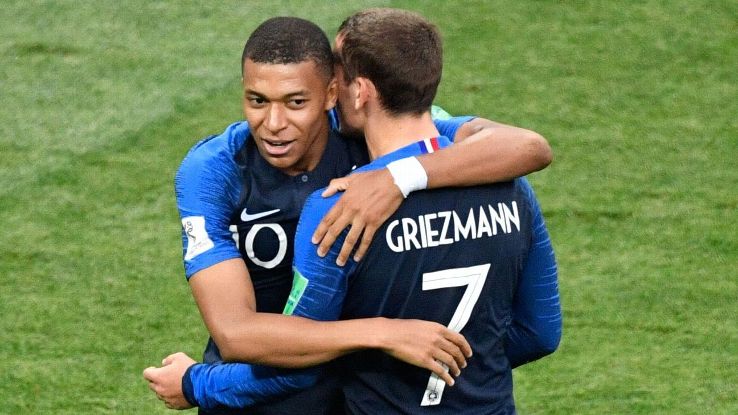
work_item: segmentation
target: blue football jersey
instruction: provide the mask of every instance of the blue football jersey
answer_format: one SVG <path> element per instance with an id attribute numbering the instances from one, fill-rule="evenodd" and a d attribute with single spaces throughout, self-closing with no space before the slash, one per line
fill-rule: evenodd
<path id="1" fill-rule="evenodd" d="M 338 119 L 332 110 L 328 115 L 332 126 L 328 144 L 319 164 L 314 170 L 295 176 L 288 176 L 267 163 L 259 154 L 246 122 L 233 123 L 221 134 L 209 137 L 196 144 L 185 157 L 175 177 L 175 188 L 182 226 L 183 254 L 186 278 L 201 270 L 226 260 L 241 257 L 246 262 L 255 290 L 258 312 L 282 312 L 292 285 L 293 242 L 296 224 L 305 199 L 312 192 L 327 185 L 331 179 L 344 176 L 368 161 L 365 142 L 341 137 L 336 133 Z M 474 117 L 456 117 L 435 122 L 437 128 L 446 134 L 455 135 L 458 128 Z M 204 362 L 216 363 L 222 360 L 215 344 L 211 338 L 204 354 Z M 249 404 L 283 393 L 288 389 L 263 388 Z M 227 378 L 226 383 L 238 378 L 235 375 Z"/>
<path id="2" fill-rule="evenodd" d="M 532 192 L 523 179 L 501 185 L 504 189 L 491 190 L 493 194 L 501 192 L 507 198 L 461 215 L 449 215 L 442 210 L 396 222 L 398 215 L 383 228 L 384 234 L 391 227 L 390 237 L 377 235 L 373 244 L 387 243 L 397 250 L 418 251 L 410 256 L 441 246 L 454 245 L 457 231 L 461 243 L 471 243 L 478 239 L 515 237 L 517 242 L 509 246 L 518 248 L 511 263 L 494 261 L 469 264 L 451 270 L 456 273 L 461 268 L 470 268 L 476 284 L 464 283 L 461 288 L 440 286 L 427 291 L 434 293 L 455 293 L 456 297 L 447 301 L 455 316 L 460 304 L 475 305 L 465 310 L 490 307 L 478 305 L 482 292 L 489 292 L 488 285 L 502 287 L 501 296 L 494 302 L 495 318 L 478 320 L 470 313 L 470 319 L 456 329 L 479 330 L 468 324 L 482 324 L 491 329 L 491 338 L 481 342 L 493 345 L 490 354 L 496 373 L 490 375 L 503 381 L 495 393 L 495 401 L 481 403 L 489 407 L 497 405 L 502 413 L 513 411 L 509 368 L 551 352 L 540 344 L 556 344 L 560 335 L 561 323 L 555 262 L 545 226 Z M 363 303 L 361 298 L 345 298 L 350 288 L 355 294 L 360 269 L 354 261 L 343 267 L 336 266 L 335 262 L 341 243 L 335 244 L 325 258 L 318 257 L 310 240 L 313 231 L 322 217 L 338 199 L 338 195 L 324 199 L 317 191 L 307 201 L 297 228 L 295 251 L 294 282 L 286 312 L 319 320 L 332 320 L 340 317 L 347 299 L 344 316 L 363 313 L 375 306 L 374 302 Z M 184 379 L 183 386 L 188 400 L 206 408 L 223 406 L 243 407 L 279 394 L 311 386 L 320 375 L 319 369 L 291 371 L 277 371 L 246 364 L 199 364 L 192 367 Z M 448 393 L 448 399 L 444 399 L 441 383 L 427 372 L 401 364 L 400 374 L 427 377 L 427 383 L 411 394 L 423 392 L 422 398 L 429 405 L 442 412 L 458 406 L 459 393 Z M 447 144 L 445 139 L 411 145 L 379 159 L 363 169 L 381 168 L 389 162 L 404 157 L 417 155 Z M 502 266 L 519 273 L 512 289 L 512 279 L 492 279 L 487 283 L 490 273 L 496 273 Z M 407 402 L 399 408 L 412 412 L 421 406 L 420 397 L 405 396 Z M 352 396 L 363 387 L 360 377 L 345 382 L 347 393 Z M 483 203 L 490 190 L 481 187 L 468 190 L 483 193 L 472 199 L 476 203 Z M 474 399 L 479 389 L 468 375 L 467 393 Z M 359 411 L 364 405 L 361 400 L 353 400 L 350 409 Z M 463 408 L 471 413 L 480 409 L 480 403 L 472 399 L 476 406 Z M 528 250 L 521 266 L 520 252 L 526 244 Z M 453 217 L 455 229 L 444 228 Z M 488 259 L 483 255 L 468 259 L 476 261 Z M 499 353 L 502 342 L 507 359 Z M 449 271 L 445 268 L 430 273 L 443 277 L 438 271 Z M 427 316 L 442 321 L 448 317 Z M 467 259 L 468 254 L 454 253 Z M 449 245 L 449 231 L 454 235 Z M 480 348 L 486 346 L 473 343 L 474 347 Z M 370 315 L 381 315 L 382 309 Z M 392 236 L 399 229 L 404 233 Z M 479 285 L 483 275 L 485 283 Z M 455 320 L 463 322 L 467 317 Z"/>
<path id="3" fill-rule="evenodd" d="M 228 259 L 242 257 L 245 261 L 254 284 L 259 311 L 281 312 L 292 280 L 291 268 L 295 227 L 305 200 L 310 193 L 327 185 L 331 179 L 347 175 L 354 169 L 367 163 L 368 155 L 363 141 L 339 137 L 332 127 L 326 149 L 318 166 L 312 171 L 290 177 L 267 163 L 259 154 L 246 122 L 239 122 L 231 125 L 221 134 L 204 139 L 192 148 L 182 162 L 175 177 L 176 199 L 182 223 L 183 254 L 186 278 L 190 277 L 198 271 Z M 436 122 L 437 128 L 444 133 L 453 134 L 472 117 L 456 117 Z M 332 125 L 336 123 L 334 115 Z"/>
<path id="4" fill-rule="evenodd" d="M 343 389 L 346 399 L 346 409 L 351 413 L 417 413 L 430 406 L 437 413 L 508 414 L 515 412 L 512 391 L 511 366 L 548 354 L 550 350 L 538 350 L 538 343 L 523 346 L 525 356 L 513 350 L 532 333 L 548 336 L 557 344 L 561 325 L 555 261 L 543 220 L 531 189 L 523 178 L 511 182 L 460 189 L 443 189 L 413 193 L 379 230 L 364 260 L 339 268 L 334 263 L 339 249 L 332 249 L 325 258 L 320 258 L 304 245 L 323 214 L 338 198 L 324 199 L 315 194 L 308 199 L 296 235 L 295 278 L 287 312 L 315 319 L 356 318 L 381 316 L 393 318 L 413 318 L 436 321 L 464 334 L 475 352 L 453 388 L 447 388 L 439 378 L 427 371 L 396 360 L 379 351 L 358 352 L 343 359 L 346 369 Z M 448 145 L 448 141 L 441 137 L 411 145 L 376 160 L 365 168 L 381 168 L 388 162 Z M 521 321 L 515 321 L 513 310 L 521 311 Z"/>

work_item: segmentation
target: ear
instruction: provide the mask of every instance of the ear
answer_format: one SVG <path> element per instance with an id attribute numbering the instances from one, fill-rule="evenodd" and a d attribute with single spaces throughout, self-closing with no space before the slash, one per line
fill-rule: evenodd
<path id="1" fill-rule="evenodd" d="M 332 77 L 327 87 L 326 91 L 326 95 L 325 110 L 329 110 L 335 107 L 337 101 L 338 87 L 336 78 Z"/>
<path id="2" fill-rule="evenodd" d="M 372 81 L 367 78 L 362 77 L 358 77 L 353 81 L 355 82 L 357 91 L 354 102 L 355 109 L 359 109 L 361 108 L 371 101 L 376 98 L 376 89 Z"/>

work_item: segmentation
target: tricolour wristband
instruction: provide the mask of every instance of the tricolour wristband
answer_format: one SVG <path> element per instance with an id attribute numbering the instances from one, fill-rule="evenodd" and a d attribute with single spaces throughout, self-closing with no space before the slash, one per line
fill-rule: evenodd
<path id="1" fill-rule="evenodd" d="M 426 189 L 428 179 L 426 171 L 416 157 L 408 157 L 388 163 L 386 167 L 393 177 L 395 183 L 398 187 L 405 198 L 413 191 Z"/>

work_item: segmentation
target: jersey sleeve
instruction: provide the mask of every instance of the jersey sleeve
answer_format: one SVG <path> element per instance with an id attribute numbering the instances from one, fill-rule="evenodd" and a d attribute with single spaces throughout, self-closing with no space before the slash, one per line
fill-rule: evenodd
<path id="1" fill-rule="evenodd" d="M 175 187 L 176 199 L 182 225 L 182 237 L 185 274 L 188 279 L 198 271 L 228 259 L 241 257 L 229 229 L 230 219 L 236 206 L 240 192 L 240 182 L 237 168 L 233 159 L 218 141 L 222 138 L 218 136 L 203 140 L 194 147 L 183 160 L 175 176 Z"/>
<path id="2" fill-rule="evenodd" d="M 513 318 L 507 334 L 505 349 L 509 362 L 513 368 L 553 353 L 558 346 L 561 337 L 562 317 L 559 297 L 557 268 L 554 253 L 541 211 L 532 190 L 525 179 L 518 179 L 527 194 L 533 214 L 532 229 L 533 233 L 531 246 L 513 302 Z"/>
<path id="3" fill-rule="evenodd" d="M 243 408 L 276 399 L 291 393 L 314 385 L 320 375 L 322 369 L 318 367 L 305 369 L 280 369 L 243 363 L 229 363 L 207 364 L 202 363 L 191 366 L 184 375 L 182 384 L 184 396 L 190 404 L 208 410 L 226 408 Z"/>
<path id="4" fill-rule="evenodd" d="M 304 206 L 297 228 L 295 238 L 295 251 L 293 269 L 294 276 L 292 289 L 283 313 L 309 318 L 315 320 L 328 321 L 337 320 L 341 312 L 347 288 L 347 277 L 357 264 L 351 260 L 343 267 L 339 267 L 335 263 L 346 235 L 347 231 L 343 232 L 324 257 L 317 256 L 317 246 L 311 242 L 312 235 L 323 217 L 339 198 L 340 193 L 329 198 L 323 198 L 318 191 L 311 195 Z"/>
<path id="5" fill-rule="evenodd" d="M 441 136 L 448 137 L 451 141 L 455 141 L 455 136 L 459 128 L 464 124 L 472 120 L 477 117 L 471 116 L 456 116 L 458 117 L 444 118 L 446 119 L 434 118 L 433 120 L 435 125 Z"/>

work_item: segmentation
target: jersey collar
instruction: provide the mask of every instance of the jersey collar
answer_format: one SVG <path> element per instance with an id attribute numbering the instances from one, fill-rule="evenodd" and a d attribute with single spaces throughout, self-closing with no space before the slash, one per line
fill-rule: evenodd
<path id="1" fill-rule="evenodd" d="M 411 157 L 434 152 L 451 145 L 451 141 L 446 136 L 437 136 L 439 137 L 428 138 L 415 142 L 376 159 L 369 164 L 357 170 L 358 171 L 371 170 L 382 168 L 393 161 L 408 157 Z"/>

